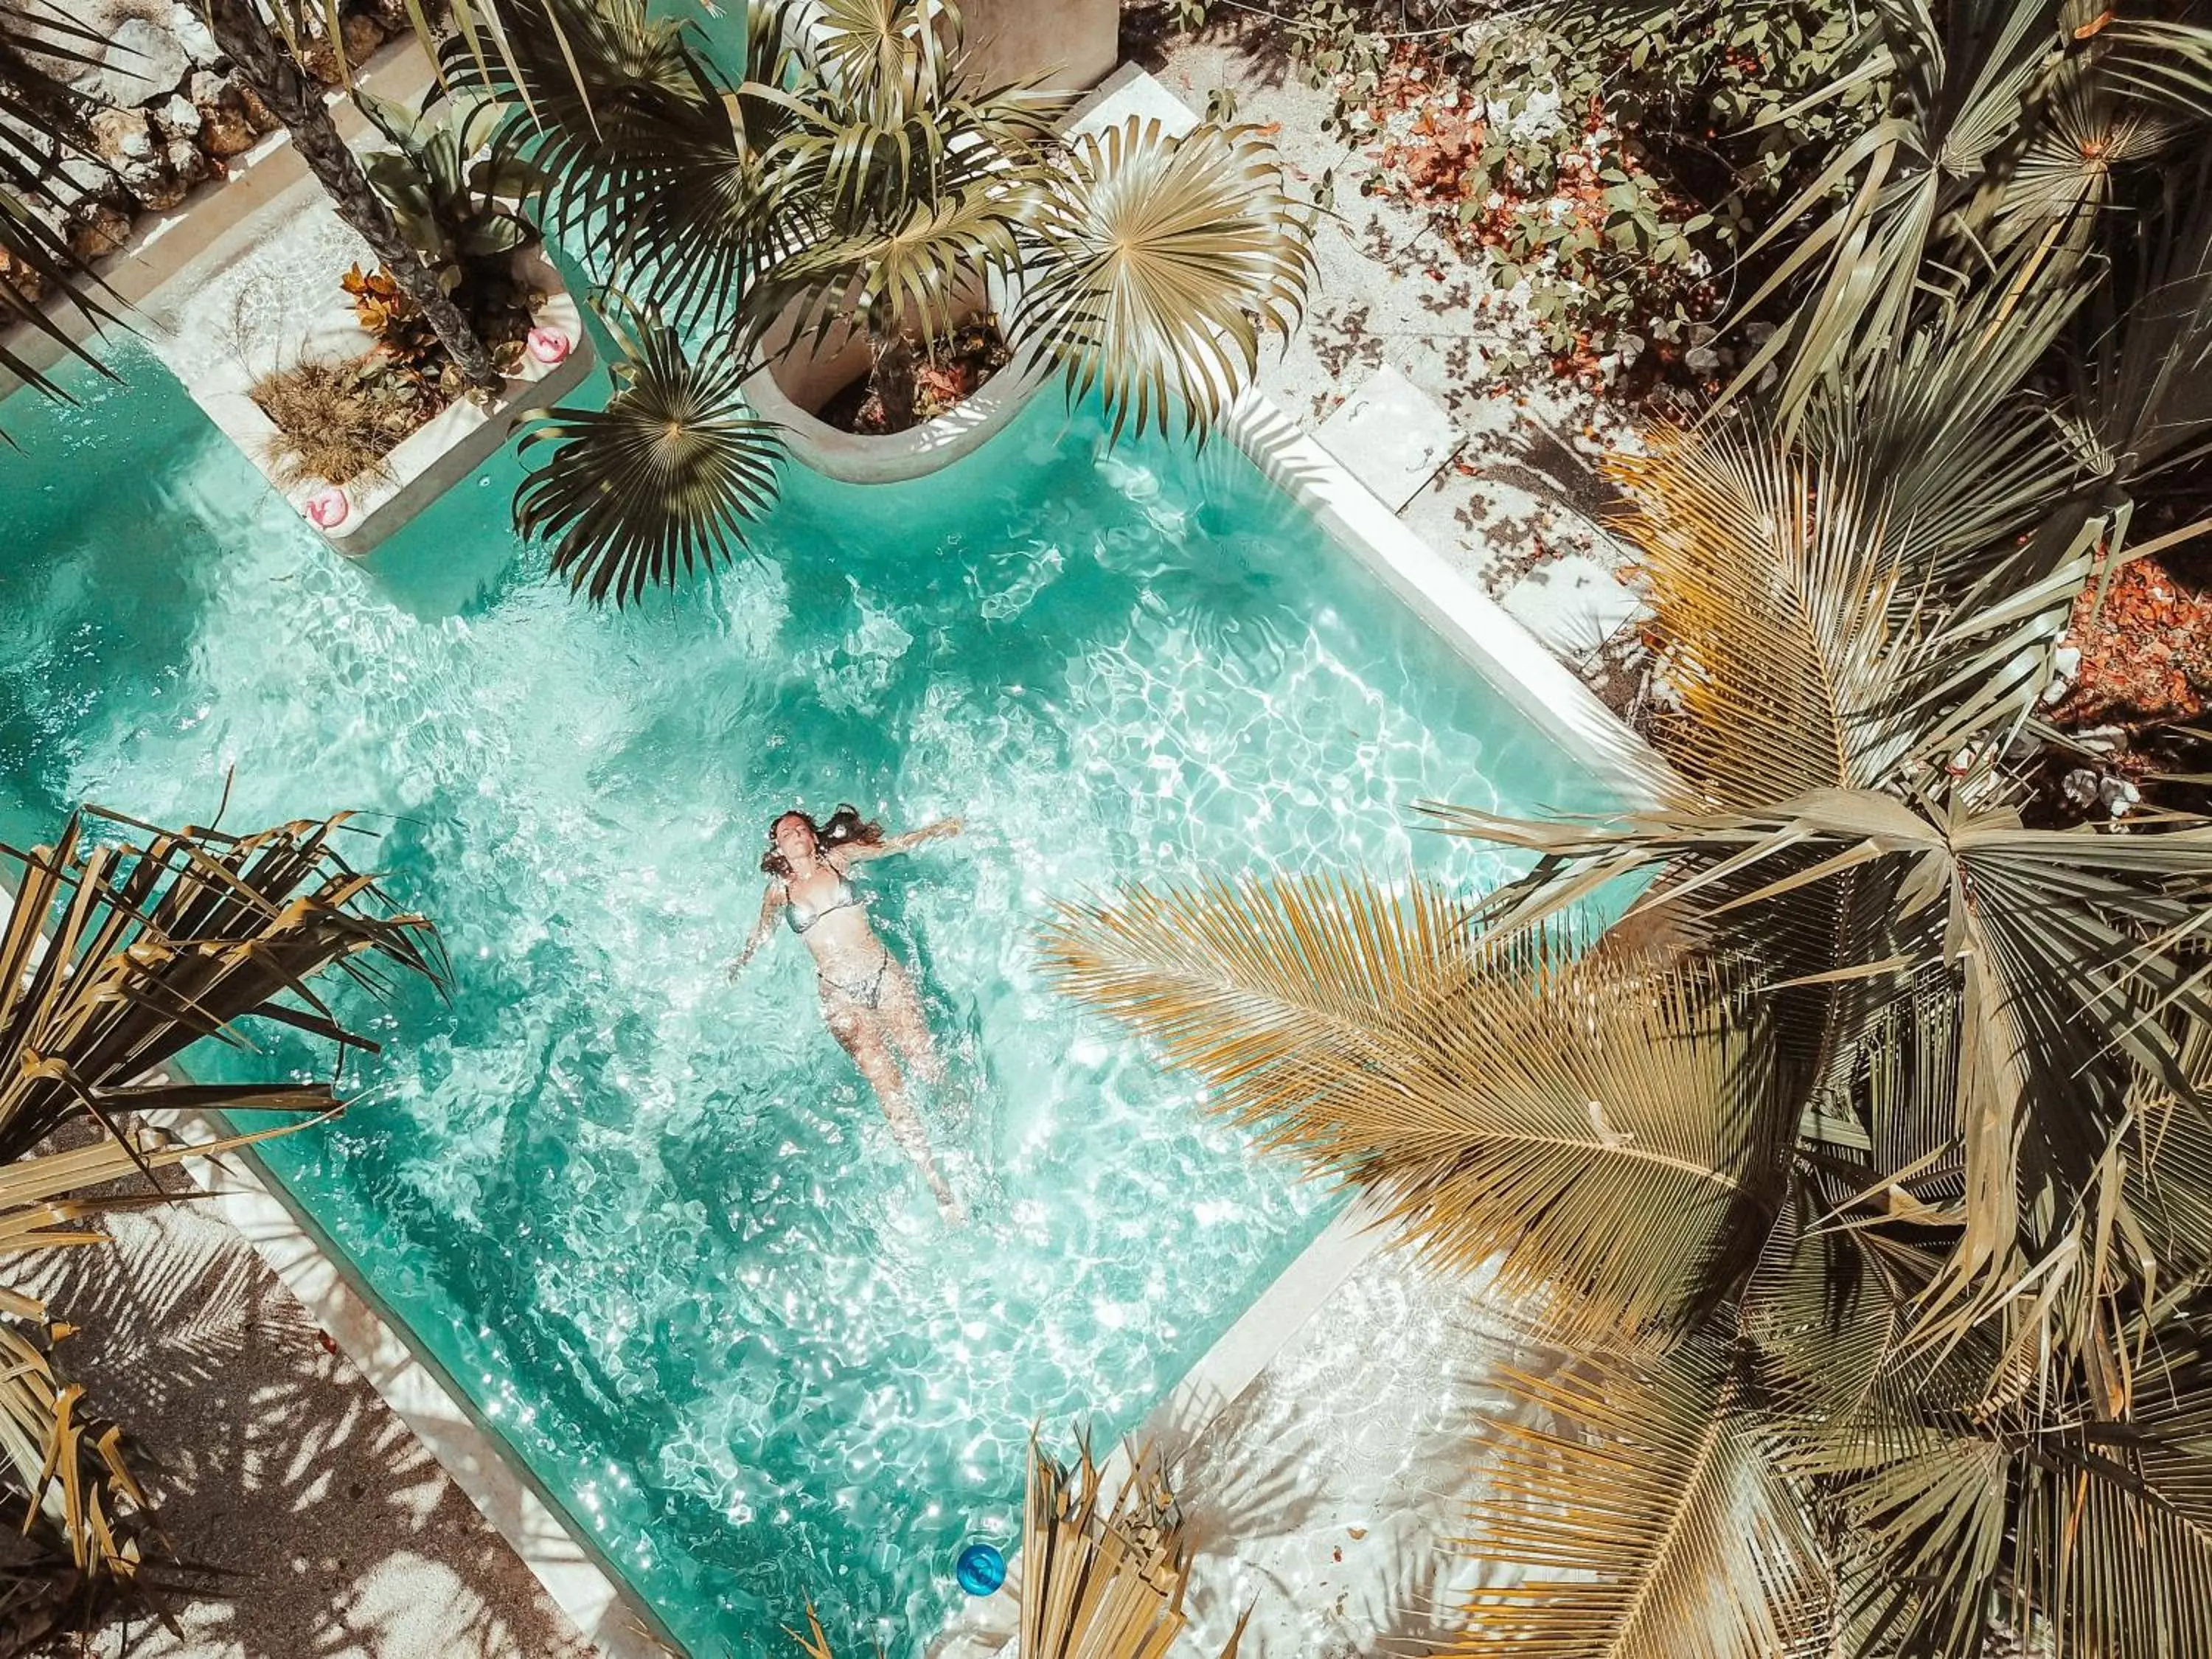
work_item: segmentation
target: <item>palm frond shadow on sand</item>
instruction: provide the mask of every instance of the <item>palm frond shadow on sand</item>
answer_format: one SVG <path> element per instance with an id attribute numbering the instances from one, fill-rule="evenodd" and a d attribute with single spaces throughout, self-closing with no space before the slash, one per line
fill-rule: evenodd
<path id="1" fill-rule="evenodd" d="M 589 1651 L 514 1553 L 238 1235 L 207 1210 L 187 1202 L 111 1218 L 112 1245 L 60 1253 L 46 1273 L 46 1288 L 83 1330 L 67 1343 L 69 1364 L 99 1408 L 131 1425 L 155 1474 L 161 1522 L 182 1559 L 204 1569 L 208 1599 L 175 1608 L 187 1643 L 158 1632 L 131 1649 L 134 1659 L 216 1651 L 255 1659 L 583 1659 Z"/>
<path id="2" fill-rule="evenodd" d="M 1496 1380 L 1501 1370 L 1548 1375 L 1560 1356 L 1534 1340 L 1522 1309 L 1433 1275 L 1402 1255 L 1388 1254 L 1364 1265 L 1255 1382 L 1225 1406 L 1218 1395 L 1184 1399 L 1150 1428 L 1151 1444 L 1183 1504 L 1198 1559 L 1189 1594 L 1194 1627 L 1205 1644 L 1254 1607 L 1242 1659 L 1413 1659 L 1447 1644 L 1461 1627 L 1469 1597 L 1496 1577 L 1493 1569 L 1453 1547 L 1484 1485 L 1487 1430 L 1508 1420 L 1541 1426 L 1544 1414 L 1516 1401 Z M 1375 1398 L 1377 1369 L 1391 1375 L 1388 1399 Z"/>

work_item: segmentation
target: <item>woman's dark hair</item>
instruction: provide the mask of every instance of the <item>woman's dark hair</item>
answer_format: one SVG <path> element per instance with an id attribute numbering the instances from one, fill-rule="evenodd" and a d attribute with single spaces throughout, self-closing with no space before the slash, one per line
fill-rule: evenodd
<path id="1" fill-rule="evenodd" d="M 857 807 L 841 803 L 826 823 L 818 823 L 803 810 L 795 809 L 779 815 L 768 828 L 768 848 L 759 866 L 764 872 L 787 880 L 791 873 L 787 862 L 775 847 L 775 830 L 786 822 L 796 818 L 806 827 L 819 850 L 850 844 L 875 845 L 884 840 L 884 831 L 880 823 L 863 819 Z"/>

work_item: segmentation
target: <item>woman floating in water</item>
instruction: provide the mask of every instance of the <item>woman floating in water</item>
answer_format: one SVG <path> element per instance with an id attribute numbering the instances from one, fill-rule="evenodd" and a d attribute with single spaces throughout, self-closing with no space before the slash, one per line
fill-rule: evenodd
<path id="1" fill-rule="evenodd" d="M 922 1173 L 948 1219 L 963 1219 L 963 1206 L 937 1166 L 925 1129 L 905 1090 L 906 1074 L 934 1082 L 943 1072 L 914 982 L 870 926 L 865 904 L 848 876 L 852 866 L 959 833 L 961 821 L 952 817 L 890 838 L 879 824 L 863 821 L 855 807 L 843 804 L 824 825 L 796 809 L 774 820 L 761 867 L 769 877 L 758 921 L 732 972 L 740 970 L 770 935 L 780 911 L 813 952 L 822 1012 L 830 1030 L 851 1054 L 878 1098 L 897 1143 Z"/>

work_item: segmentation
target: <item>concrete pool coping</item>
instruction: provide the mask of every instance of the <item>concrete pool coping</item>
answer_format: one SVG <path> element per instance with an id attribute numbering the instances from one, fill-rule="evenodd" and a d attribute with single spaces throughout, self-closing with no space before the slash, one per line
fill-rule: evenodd
<path id="1" fill-rule="evenodd" d="M 322 1233 L 249 1148 L 211 1158 L 187 1158 L 182 1167 L 223 1220 L 241 1236 L 387 1406 L 431 1454 L 582 1635 L 610 1659 L 665 1659 L 687 1651 L 574 1522 L 438 1365 L 410 1341 L 404 1322 L 387 1313 L 353 1269 L 326 1248 Z M 220 1139 L 228 1131 L 204 1113 L 160 1114 L 158 1127 L 183 1140 L 204 1143 Z"/>
<path id="2" fill-rule="evenodd" d="M 233 1153 L 218 1164 L 191 1159 L 186 1171 L 501 1534 L 579 1630 L 611 1659 L 647 1659 L 684 1651 L 657 1616 L 434 1363 L 425 1358 L 313 1226 L 250 1153 Z M 1518 622 L 1456 572 L 1322 447 L 1267 398 L 1250 392 L 1231 410 L 1225 434 L 1280 490 L 1322 523 L 1334 543 L 1369 569 L 1529 722 L 1632 804 L 1656 794 L 1667 773 L 1656 755 Z M 1138 1431 L 1169 1454 L 1192 1443 L 1259 1377 L 1291 1338 L 1387 1239 L 1356 1205 L 1333 1219 L 1186 1373 Z M 1099 127 L 1135 114 L 1188 128 L 1196 118 L 1152 77 L 1130 64 L 1102 84 L 1077 116 L 1077 125 Z M 958 1627 L 937 1638 L 932 1651 L 949 1656 L 958 1650 Z M 206 1139 L 212 1126 L 193 1120 L 169 1127 Z M 980 1605 L 967 1611 L 989 1623 L 994 1609 Z"/>

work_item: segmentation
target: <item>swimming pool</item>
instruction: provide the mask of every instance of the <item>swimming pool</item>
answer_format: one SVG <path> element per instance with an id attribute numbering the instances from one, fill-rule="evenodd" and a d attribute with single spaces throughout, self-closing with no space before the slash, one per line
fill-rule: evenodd
<path id="1" fill-rule="evenodd" d="M 324 550 L 152 363 L 131 353 L 125 388 L 74 376 L 82 409 L 10 399 L 0 462 L 0 833 L 21 845 L 87 798 L 160 821 L 206 820 L 236 765 L 228 825 L 363 808 L 395 894 L 441 922 L 457 974 L 450 1006 L 421 987 L 368 1018 L 389 1048 L 354 1077 L 370 1103 L 343 1123 L 281 1144 L 268 1161 L 362 1276 L 696 1654 L 784 1652 L 779 1626 L 811 1595 L 837 1638 L 899 1644 L 939 1622 L 963 1535 L 1012 1536 L 1030 1424 L 1132 1425 L 1315 1234 L 1331 1203 L 1194 1112 L 1186 1088 L 1040 987 L 1030 939 L 1053 896 L 1206 870 L 1427 866 L 1476 879 L 1488 854 L 1407 830 L 1407 805 L 1427 795 L 1516 809 L 1594 803 L 1585 779 L 1224 442 L 1196 456 L 1152 441 L 1104 452 L 1097 420 L 1042 398 L 984 453 L 929 481 L 866 490 L 794 475 L 752 562 L 625 616 L 586 611 L 509 540 L 510 459 L 453 494 L 361 569 Z M 821 811 L 847 798 L 902 826 L 962 812 L 960 840 L 876 869 L 876 914 L 923 979 L 956 1080 L 926 1110 L 975 1220 L 948 1233 L 815 1011 L 805 951 L 785 936 L 734 985 L 723 974 L 757 910 L 765 823 L 796 798 Z"/>

